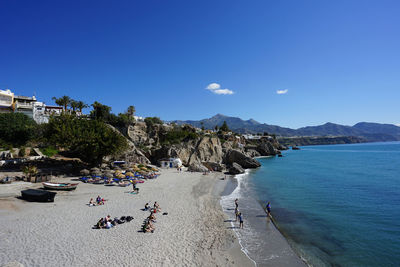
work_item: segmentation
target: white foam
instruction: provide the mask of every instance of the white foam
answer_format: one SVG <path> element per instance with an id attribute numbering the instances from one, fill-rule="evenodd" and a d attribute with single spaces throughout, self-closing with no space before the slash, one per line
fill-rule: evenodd
<path id="1" fill-rule="evenodd" d="M 249 170 L 245 170 L 245 173 L 236 175 L 234 177 L 237 181 L 237 186 L 232 192 L 230 195 L 224 196 L 221 197 L 220 204 L 224 212 L 228 213 L 231 211 L 227 208 L 229 208 L 233 207 L 232 203 L 234 203 L 234 199 L 239 198 L 240 196 L 241 189 L 242 183 L 244 180 L 248 178 Z M 249 255 L 249 251 L 243 246 L 242 241 L 238 233 L 237 229 L 234 228 L 234 223 L 232 220 L 230 223 L 233 230 L 234 231 L 240 245 L 241 249 L 246 256 L 257 266 L 257 264 Z"/>

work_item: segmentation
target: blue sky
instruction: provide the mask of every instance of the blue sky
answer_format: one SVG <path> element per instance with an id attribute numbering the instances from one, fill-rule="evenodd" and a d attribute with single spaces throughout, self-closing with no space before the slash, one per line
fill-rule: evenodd
<path id="1" fill-rule="evenodd" d="M 51 97 L 66 95 L 90 104 L 96 101 L 111 106 L 114 113 L 122 112 L 130 105 L 135 105 L 138 116 L 160 116 L 163 120 L 183 119 L 203 119 L 219 113 L 294 128 L 331 122 L 349 125 L 362 121 L 389 123 L 400 123 L 400 30 L 400 1 L 349 0 L 345 1 L 294 0 L 290 1 L 154 1 L 16 1 L 0 1 L 0 89 L 10 89 L 21 95 L 36 95 L 39 100 L 52 104 Z"/>

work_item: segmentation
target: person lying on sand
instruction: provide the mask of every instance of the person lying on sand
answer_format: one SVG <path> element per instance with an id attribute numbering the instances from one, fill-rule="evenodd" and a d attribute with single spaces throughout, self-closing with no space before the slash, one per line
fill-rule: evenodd
<path id="1" fill-rule="evenodd" d="M 148 218 L 149 221 L 155 222 L 157 221 L 155 221 L 156 219 L 156 218 L 154 214 L 155 213 L 151 213 L 149 217 Z"/>
<path id="2" fill-rule="evenodd" d="M 147 223 L 145 230 L 146 228 L 146 232 L 154 232 L 155 228 L 152 222 L 149 220 Z"/>
<path id="3" fill-rule="evenodd" d="M 105 227 L 105 222 L 104 218 L 101 218 L 97 223 L 96 225 L 98 229 L 101 229 Z"/>
<path id="4" fill-rule="evenodd" d="M 95 206 L 96 204 L 94 200 L 93 199 L 92 197 L 89 202 L 89 206 Z"/>

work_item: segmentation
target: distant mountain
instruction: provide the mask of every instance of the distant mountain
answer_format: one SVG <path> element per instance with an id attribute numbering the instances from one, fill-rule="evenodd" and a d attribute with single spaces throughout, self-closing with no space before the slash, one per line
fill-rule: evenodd
<path id="1" fill-rule="evenodd" d="M 199 128 L 203 126 L 207 129 L 214 129 L 216 125 L 221 126 L 225 120 L 226 121 L 230 129 L 242 134 L 247 133 L 262 133 L 266 132 L 270 134 L 274 134 L 285 137 L 298 136 L 350 136 L 361 137 L 368 141 L 393 141 L 400 140 L 400 127 L 390 124 L 385 124 L 362 122 L 358 123 L 353 126 L 346 126 L 329 122 L 325 124 L 317 126 L 309 126 L 296 129 L 287 128 L 258 122 L 252 119 L 247 120 L 243 120 L 239 118 L 226 116 L 221 114 L 218 114 L 210 118 L 197 121 L 192 120 L 184 121 L 173 121 L 178 124 L 189 124 Z"/>

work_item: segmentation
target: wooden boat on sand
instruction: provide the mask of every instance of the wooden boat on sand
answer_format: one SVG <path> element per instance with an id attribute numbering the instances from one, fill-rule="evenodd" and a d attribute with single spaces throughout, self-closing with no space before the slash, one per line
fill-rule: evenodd
<path id="1" fill-rule="evenodd" d="M 42 183 L 45 189 L 56 190 L 75 190 L 77 188 L 78 184 L 78 183 L 73 184 L 69 183 L 54 183 L 44 182 Z"/>

